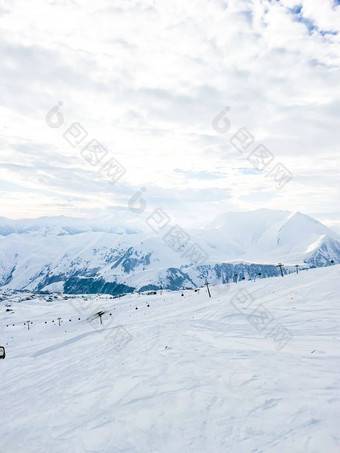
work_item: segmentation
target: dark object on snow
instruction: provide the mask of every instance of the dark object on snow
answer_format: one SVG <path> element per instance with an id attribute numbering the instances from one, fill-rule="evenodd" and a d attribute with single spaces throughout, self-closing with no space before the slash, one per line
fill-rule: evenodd
<path id="1" fill-rule="evenodd" d="M 6 356 L 5 349 L 3 346 L 0 346 L 0 359 L 5 359 Z"/>
<path id="2" fill-rule="evenodd" d="M 282 277 L 284 277 L 283 270 L 284 265 L 281 263 L 280 263 L 276 266 L 280 268 L 280 272 Z"/>
<path id="3" fill-rule="evenodd" d="M 205 286 L 207 286 L 207 289 L 208 293 L 210 299 L 211 297 L 211 292 L 210 294 L 209 284 L 207 280 L 205 283 Z"/>

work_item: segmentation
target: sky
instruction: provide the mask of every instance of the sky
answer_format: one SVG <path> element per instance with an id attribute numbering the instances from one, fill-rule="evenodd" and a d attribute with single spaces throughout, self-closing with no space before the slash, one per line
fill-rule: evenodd
<path id="1" fill-rule="evenodd" d="M 339 189 L 340 93 L 340 2 L 331 0 L 170 0 L 54 0 L 6 0 L 0 5 L 0 132 L 0 216 L 16 219 L 58 215 L 91 217 L 128 208 L 129 200 L 142 188 L 148 211 L 159 207 L 182 224 L 193 226 L 227 211 L 243 211 L 263 208 L 299 211 L 314 216 L 329 225 L 340 225 Z M 270 162 L 263 168 L 249 158 L 254 149 L 265 150 Z M 120 177 L 111 184 L 105 170 L 108 161 L 116 163 Z M 274 174 L 279 167 L 288 177 L 280 180 Z M 93 143 L 99 154 L 91 153 Z"/>

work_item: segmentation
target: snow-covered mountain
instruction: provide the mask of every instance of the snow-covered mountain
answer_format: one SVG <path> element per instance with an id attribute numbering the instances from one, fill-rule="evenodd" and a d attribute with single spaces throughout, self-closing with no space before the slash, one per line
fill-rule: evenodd
<path id="1" fill-rule="evenodd" d="M 157 234 L 142 221 L 141 227 L 136 226 L 136 216 L 132 222 L 122 216 L 90 220 L 61 217 L 16 221 L 0 218 L 0 287 L 19 289 L 62 291 L 69 293 L 111 293 L 115 294 L 137 290 L 149 290 L 161 288 L 176 289 L 203 285 L 206 280 L 214 284 L 225 283 L 233 279 L 251 279 L 262 273 L 261 277 L 278 275 L 277 262 L 285 264 L 285 272 L 293 271 L 295 265 L 314 267 L 329 265 L 333 261 L 340 264 L 340 236 L 316 220 L 303 214 L 262 209 L 250 212 L 234 212 L 223 214 L 201 229 L 182 231 L 179 236 L 165 236 L 173 227 L 168 225 Z M 201 259 L 190 253 L 192 244 L 200 247 Z M 181 242 L 183 236 L 187 242 Z"/>

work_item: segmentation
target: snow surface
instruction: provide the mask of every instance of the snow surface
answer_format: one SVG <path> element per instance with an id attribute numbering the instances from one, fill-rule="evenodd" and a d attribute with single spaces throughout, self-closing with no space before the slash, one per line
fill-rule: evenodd
<path id="1" fill-rule="evenodd" d="M 212 299 L 208 297 L 206 289 L 180 292 L 158 291 L 156 295 L 134 294 L 115 299 L 108 296 L 76 296 L 65 299 L 61 295 L 42 296 L 11 292 L 0 294 L 0 344 L 6 347 L 6 360 L 0 360 L 0 398 L 1 404 L 0 453 L 25 452 L 205 452 L 335 453 L 340 451 L 340 355 L 339 351 L 340 265 L 255 281 L 248 281 L 211 288 Z M 259 332 L 253 325 L 260 318 L 251 312 L 264 305 L 273 318 L 272 325 L 282 325 L 289 333 L 288 342 L 284 345 L 268 335 L 270 329 Z M 103 327 L 92 315 L 103 310 Z M 28 331 L 26 320 L 33 321 Z M 57 318 L 62 318 L 60 327 Z"/>

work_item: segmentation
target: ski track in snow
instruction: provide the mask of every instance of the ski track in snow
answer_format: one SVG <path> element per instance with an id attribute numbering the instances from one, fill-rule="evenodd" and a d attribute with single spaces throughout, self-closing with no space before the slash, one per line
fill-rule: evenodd
<path id="1" fill-rule="evenodd" d="M 292 452 L 301 453 L 340 452 L 340 366 L 339 355 L 340 265 L 286 276 L 211 288 L 212 298 L 208 299 L 207 290 L 159 293 L 155 295 L 128 295 L 120 299 L 90 296 L 86 314 L 74 309 L 86 304 L 82 298 L 49 302 L 37 296 L 35 300 L 9 303 L 14 312 L 6 312 L 5 299 L 0 306 L 0 343 L 6 347 L 6 359 L 0 361 L 0 398 L 1 404 L 0 453 L 25 452 L 210 452 L 273 453 Z M 271 314 L 292 333 L 292 338 L 282 350 L 278 351 L 272 338 L 267 338 L 249 323 L 247 314 L 239 312 L 230 302 L 238 291 L 245 289 L 254 296 L 254 305 L 264 304 Z M 104 326 L 98 330 L 85 318 L 102 308 L 108 312 L 104 317 Z M 121 344 L 118 325 L 127 331 L 126 343 Z M 24 319 L 34 321 L 29 330 L 22 323 Z M 59 326 L 53 322 L 59 315 L 65 321 Z"/>

